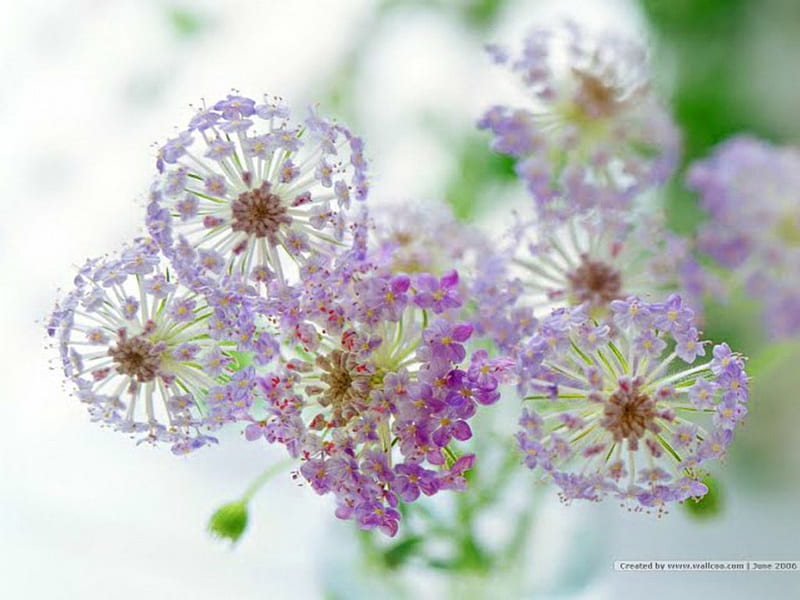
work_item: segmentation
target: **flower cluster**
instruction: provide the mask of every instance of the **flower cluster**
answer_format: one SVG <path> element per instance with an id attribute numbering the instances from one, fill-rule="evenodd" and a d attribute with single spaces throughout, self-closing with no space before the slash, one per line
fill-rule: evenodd
<path id="1" fill-rule="evenodd" d="M 465 489 L 464 471 L 472 466 L 475 455 L 456 456 L 451 443 L 466 441 L 473 435 L 468 422 L 475 414 L 477 406 L 493 404 L 499 397 L 498 385 L 508 367 L 507 361 L 489 359 L 486 351 L 477 351 L 468 360 L 465 344 L 473 333 L 472 323 L 454 320 L 462 301 L 456 289 L 458 274 L 450 271 L 440 278 L 427 274 L 365 277 L 330 299 L 316 297 L 312 303 L 301 302 L 292 341 L 272 372 L 256 378 L 261 394 L 246 416 L 250 423 L 244 432 L 249 440 L 262 438 L 285 445 L 291 456 L 301 460 L 300 473 L 319 494 L 333 493 L 337 501 L 337 517 L 355 519 L 363 529 L 378 528 L 393 536 L 398 528 L 397 502 L 414 502 L 421 494 L 432 495 L 443 489 Z"/>
<path id="2" fill-rule="evenodd" d="M 240 427 L 247 439 L 281 443 L 298 463 L 297 473 L 318 493 L 336 496 L 338 516 L 394 536 L 399 526 L 398 504 L 446 490 L 463 490 L 475 456 L 456 447 L 473 436 L 469 423 L 479 406 L 496 403 L 512 365 L 481 350 L 469 354 L 466 345 L 476 329 L 463 305 L 467 287 L 454 267 L 468 264 L 480 250 L 479 237 L 441 211 L 408 213 L 374 229 L 364 209 L 353 215 L 351 200 L 365 200 L 367 181 L 361 141 L 342 126 L 325 121 L 312 111 L 301 127 L 290 124 L 288 110 L 278 99 L 265 98 L 264 104 L 233 94 L 194 115 L 187 129 L 161 147 L 145 221 L 151 237 L 137 239 L 116 258 L 89 260 L 75 279 L 75 289 L 56 306 L 48 330 L 58 338 L 63 368 L 94 419 L 149 442 L 168 441 L 180 455 L 217 441 L 210 433 L 224 427 Z M 448 231 L 447 242 L 430 249 Z M 256 133 L 257 122 L 268 130 Z"/>
<path id="3" fill-rule="evenodd" d="M 774 338 L 800 334 L 800 291 L 797 286 L 800 275 L 800 150 L 793 148 L 780 148 L 749 137 L 736 137 L 722 144 L 710 158 L 692 164 L 688 176 L 688 186 L 700 194 L 700 202 L 710 218 L 700 227 L 697 246 L 730 271 L 735 284 L 744 284 L 751 297 L 764 302 L 764 318 L 767 329 Z"/>
<path id="4" fill-rule="evenodd" d="M 531 105 L 519 109 L 501 104 L 486 111 L 478 127 L 492 131 L 494 149 L 517 158 L 517 171 L 534 198 L 532 217 L 521 218 L 502 242 L 455 219 L 442 206 L 405 205 L 370 218 L 367 212 L 368 174 L 362 139 L 312 109 L 298 123 L 279 97 L 264 96 L 262 102 L 234 93 L 195 112 L 187 126 L 160 147 L 144 220 L 149 236 L 136 239 L 115 256 L 87 261 L 49 320 L 49 334 L 57 339 L 62 368 L 95 420 L 147 442 L 168 442 L 179 455 L 218 441 L 211 434 L 222 428 L 237 428 L 249 442 L 281 444 L 296 464 L 292 474 L 319 494 L 334 496 L 337 516 L 392 536 L 398 531 L 402 505 L 447 490 L 464 490 L 476 457 L 468 443 L 480 408 L 498 403 L 504 384 L 515 383 L 526 404 L 516 439 L 524 463 L 551 478 L 566 500 L 616 497 L 639 510 L 702 495 L 705 463 L 723 456 L 747 410 L 748 384 L 743 358 L 723 343 L 712 348 L 700 339 L 696 317 L 714 281 L 695 259 L 689 242 L 667 231 L 659 211 L 640 210 L 641 192 L 666 180 L 677 161 L 678 134 L 651 89 L 642 48 L 612 36 L 591 37 L 571 23 L 559 29 L 533 31 L 518 56 L 492 46 L 494 59 L 522 77 Z M 690 179 L 715 222 L 701 231 L 701 246 L 727 267 L 771 261 L 772 270 L 748 269 L 748 287 L 768 290 L 785 321 L 772 326 L 800 332 L 800 300 L 781 284 L 800 273 L 800 218 L 797 211 L 798 155 L 741 139 L 693 169 Z M 247 525 L 246 498 L 215 514 L 213 529 L 235 540 Z"/>
<path id="5" fill-rule="evenodd" d="M 59 302 L 48 324 L 49 335 L 56 337 L 65 375 L 74 383 L 78 399 L 87 405 L 92 418 L 119 431 L 141 436 L 140 441 L 172 443 L 173 452 L 182 454 L 217 440 L 201 432 L 206 422 L 206 391 L 225 380 L 232 360 L 223 341 L 214 338 L 212 312 L 201 297 L 170 279 L 168 272 L 161 269 L 158 249 L 151 239 L 136 239 L 117 256 L 87 261 L 75 278 L 75 287 Z"/>
<path id="6" fill-rule="evenodd" d="M 476 294 L 481 300 L 481 309 L 487 329 L 501 346 L 508 346 L 509 322 L 513 321 L 513 330 L 526 331 L 531 320 L 525 318 L 527 306 L 538 314 L 547 314 L 557 307 L 585 305 L 593 318 L 604 319 L 610 314 L 609 308 L 612 301 L 633 295 L 652 300 L 664 300 L 672 292 L 680 292 L 692 306 L 702 310 L 702 297 L 714 289 L 711 278 L 691 254 L 688 242 L 666 230 L 660 214 L 641 214 L 627 227 L 608 228 L 597 211 L 586 214 L 574 214 L 555 227 L 536 220 L 517 223 L 508 233 L 506 243 L 495 250 L 495 256 L 485 255 L 480 263 Z M 497 287 L 487 286 L 486 281 L 507 281 L 504 294 L 497 294 Z M 496 317 L 503 313 L 508 317 L 504 320 Z"/>
<path id="7" fill-rule="evenodd" d="M 276 279 L 281 285 L 297 281 L 299 269 L 335 263 L 346 268 L 345 250 L 363 253 L 364 212 L 352 210 L 352 202 L 365 200 L 367 192 L 366 162 L 363 152 L 363 142 L 342 125 L 330 122 L 311 110 L 301 125 L 291 122 L 288 108 L 280 98 L 265 97 L 262 104 L 240 95 L 231 95 L 209 107 L 204 107 L 193 116 L 186 128 L 160 148 L 156 164 L 161 175 L 153 186 L 147 214 L 148 229 L 175 267 L 187 281 L 233 272 L 260 284 Z"/>
<path id="8" fill-rule="evenodd" d="M 455 267 L 459 272 L 474 271 L 479 256 L 489 251 L 492 243 L 483 232 L 476 228 L 456 220 L 448 204 L 405 204 L 393 207 L 387 207 L 375 216 L 374 244 L 370 251 L 370 262 L 375 264 L 381 271 L 410 273 L 426 272 L 439 275 Z"/>
<path id="9" fill-rule="evenodd" d="M 492 131 L 494 150 L 519 158 L 516 171 L 526 183 L 543 218 L 559 218 L 576 210 L 583 211 L 598 207 L 608 210 L 626 210 L 637 193 L 667 179 L 677 163 L 679 138 L 673 123 L 651 89 L 645 52 L 639 45 L 613 35 L 592 35 L 569 21 L 558 28 L 533 30 L 525 40 L 521 52 L 515 54 L 502 47 L 489 46 L 494 61 L 506 66 L 520 78 L 527 91 L 527 105 L 519 107 L 497 105 L 488 110 L 479 121 L 479 127 Z"/>
<path id="10" fill-rule="evenodd" d="M 527 467 L 544 471 L 561 490 L 563 499 L 598 500 L 609 494 L 632 506 L 662 508 L 665 503 L 703 496 L 708 490 L 700 481 L 705 463 L 724 456 L 736 426 L 747 413 L 748 383 L 742 358 L 724 344 L 713 346 L 711 360 L 703 360 L 707 350 L 693 324 L 693 314 L 675 294 L 664 303 L 650 303 L 635 297 L 611 301 L 612 323 L 600 323 L 590 317 L 585 306 L 555 311 L 541 322 L 535 335 L 526 342 L 517 356 L 521 390 L 531 409 L 524 409 L 517 438 Z"/>

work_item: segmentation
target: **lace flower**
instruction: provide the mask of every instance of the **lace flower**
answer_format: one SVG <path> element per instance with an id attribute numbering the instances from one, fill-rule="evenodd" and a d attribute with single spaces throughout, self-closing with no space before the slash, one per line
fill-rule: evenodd
<path id="1" fill-rule="evenodd" d="M 701 482 L 706 462 L 724 457 L 735 428 L 747 413 L 748 383 L 743 360 L 724 343 L 713 347 L 711 360 L 706 359 L 706 343 L 700 341 L 691 311 L 684 308 L 678 295 L 663 303 L 649 303 L 635 297 L 612 301 L 613 328 L 589 317 L 584 307 L 557 310 L 541 322 L 536 334 L 525 343 L 518 355 L 521 391 L 529 407 L 524 409 L 517 438 L 526 466 L 544 472 L 561 488 L 562 498 L 596 500 L 611 495 L 634 507 L 654 507 L 660 511 L 666 503 L 702 496 L 708 491 Z"/>
<path id="2" fill-rule="evenodd" d="M 311 263 L 335 263 L 347 267 L 350 252 L 363 253 L 363 237 L 358 234 L 366 215 L 352 208 L 353 201 L 364 201 L 367 193 L 366 166 L 362 141 L 343 126 L 323 119 L 312 109 L 301 125 L 291 121 L 289 110 L 279 98 L 264 97 L 263 104 L 237 94 L 197 111 L 187 127 L 158 151 L 157 165 L 160 175 L 152 191 L 147 216 L 149 231 L 184 279 L 194 282 L 198 277 L 236 274 L 262 284 L 274 279 L 281 284 L 295 283 L 300 269 Z"/>
<path id="3" fill-rule="evenodd" d="M 246 415 L 232 409 L 231 420 L 246 422 L 245 437 L 284 444 L 291 455 L 300 461 L 299 473 L 317 493 L 336 496 L 338 518 L 355 519 L 363 529 L 378 528 L 389 535 L 395 535 L 400 517 L 397 505 L 448 489 L 463 489 L 467 483 L 462 474 L 473 465 L 474 455 L 456 456 L 452 443 L 472 437 L 469 422 L 479 405 L 493 404 L 499 397 L 498 386 L 509 366 L 507 361 L 492 360 L 481 350 L 468 357 L 465 344 L 473 332 L 472 324 L 457 317 L 462 302 L 457 290 L 458 274 L 452 270 L 439 278 L 431 274 L 367 276 L 352 284 L 349 295 L 341 290 L 332 298 L 311 293 L 298 301 L 293 335 L 286 342 L 276 369 L 255 379 L 262 394 Z M 313 290 L 323 292 L 326 285 Z"/>
<path id="4" fill-rule="evenodd" d="M 708 213 L 709 219 L 700 227 L 697 246 L 730 271 L 728 275 L 732 284 L 744 284 L 749 295 L 764 303 L 764 320 L 771 337 L 777 338 L 800 335 L 800 234 L 800 149 L 789 147 L 776 147 L 753 138 L 742 136 L 727 141 L 717 148 L 711 157 L 694 163 L 689 169 L 688 186 L 699 193 L 701 205 Z"/>
<path id="5" fill-rule="evenodd" d="M 177 455 L 216 441 L 200 431 L 206 424 L 206 392 L 227 376 L 231 359 L 225 351 L 226 342 L 212 338 L 209 326 L 211 311 L 197 294 L 175 284 L 167 272 L 159 270 L 159 250 L 151 239 L 137 239 L 116 257 L 88 260 L 75 278 L 75 288 L 59 302 L 48 324 L 48 334 L 57 339 L 64 375 L 75 385 L 77 398 L 88 406 L 92 419 L 119 431 L 141 436 L 139 442 L 169 442 Z"/>
<path id="6" fill-rule="evenodd" d="M 643 190 L 666 180 L 676 166 L 679 150 L 678 133 L 669 116 L 651 89 L 649 72 L 644 49 L 636 43 L 609 34 L 592 36 L 573 22 L 554 29 L 536 29 L 525 39 L 522 51 L 516 55 L 496 46 L 488 48 L 494 59 L 519 76 L 526 89 L 529 103 L 523 106 L 494 106 L 484 114 L 478 125 L 492 132 L 494 150 L 519 158 L 516 170 L 525 181 L 543 218 L 559 218 L 599 206 L 605 209 L 626 210 L 634 196 Z"/>

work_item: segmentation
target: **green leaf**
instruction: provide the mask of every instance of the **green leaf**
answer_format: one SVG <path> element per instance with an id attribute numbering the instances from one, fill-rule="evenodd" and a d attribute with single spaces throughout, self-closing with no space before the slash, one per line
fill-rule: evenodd
<path id="1" fill-rule="evenodd" d="M 797 341 L 791 341 L 772 344 L 766 346 L 747 363 L 746 370 L 747 374 L 751 377 L 761 377 L 771 372 L 775 369 L 780 366 L 794 353 L 800 350 L 800 346 Z"/>
<path id="2" fill-rule="evenodd" d="M 388 548 L 383 554 L 383 560 L 386 566 L 391 569 L 395 569 L 401 567 L 408 559 L 414 555 L 420 545 L 425 540 L 420 536 L 412 536 L 401 541 Z"/>
<path id="3" fill-rule="evenodd" d="M 169 11 L 168 15 L 170 23 L 176 33 L 181 37 L 187 38 L 192 37 L 202 32 L 207 26 L 207 21 L 199 15 L 187 9 L 179 8 L 174 8 Z"/>

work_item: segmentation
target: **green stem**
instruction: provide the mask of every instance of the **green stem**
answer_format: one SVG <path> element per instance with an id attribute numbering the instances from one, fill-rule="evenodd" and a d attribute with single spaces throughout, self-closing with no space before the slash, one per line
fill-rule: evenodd
<path id="1" fill-rule="evenodd" d="M 241 502 L 248 503 L 264 484 L 291 464 L 290 459 L 285 459 L 278 462 L 268 468 L 255 479 L 254 479 L 241 498 Z"/>

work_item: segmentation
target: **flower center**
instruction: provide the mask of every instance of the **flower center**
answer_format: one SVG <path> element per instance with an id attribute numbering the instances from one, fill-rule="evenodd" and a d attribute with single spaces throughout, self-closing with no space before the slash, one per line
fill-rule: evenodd
<path id="1" fill-rule="evenodd" d="M 269 182 L 264 182 L 260 187 L 241 193 L 232 205 L 233 224 L 231 228 L 235 231 L 241 231 L 257 238 L 267 237 L 272 245 L 277 243 L 276 234 L 282 224 L 290 224 L 292 220 L 278 195 L 271 192 Z"/>
<path id="2" fill-rule="evenodd" d="M 620 273 L 603 262 L 590 260 L 586 254 L 581 254 L 581 263 L 575 270 L 567 274 L 567 278 L 570 284 L 572 296 L 577 304 L 588 302 L 592 307 L 603 306 L 620 297 L 622 285 Z"/>
<path id="3" fill-rule="evenodd" d="M 333 413 L 332 422 L 346 421 L 358 414 L 364 405 L 371 388 L 372 372 L 367 366 L 359 363 L 355 354 L 338 350 L 333 350 L 330 355 L 317 357 L 316 364 L 323 372 L 320 379 L 323 383 L 327 385 L 327 389 L 322 390 L 319 402 L 323 407 L 331 406 Z"/>
<path id="4" fill-rule="evenodd" d="M 604 118 L 613 117 L 624 104 L 619 99 L 619 91 L 615 86 L 604 81 L 598 76 L 575 69 L 573 69 L 573 73 L 578 80 L 579 86 L 576 96 L 576 103 L 586 118 Z"/>
<path id="5" fill-rule="evenodd" d="M 646 394 L 640 391 L 641 379 L 620 379 L 618 389 L 609 396 L 604 405 L 602 426 L 613 435 L 615 442 L 619 442 L 624 439 L 628 439 L 629 449 L 635 451 L 638 447 L 638 440 L 642 438 L 647 430 L 658 432 L 661 428 L 654 423 L 657 415 L 656 401 Z"/>
<path id="6" fill-rule="evenodd" d="M 159 373 L 161 362 L 161 352 L 148 340 L 140 336 L 129 338 L 121 336 L 116 346 L 108 349 L 108 354 L 113 360 L 119 373 L 127 375 L 141 383 L 152 381 Z"/>

